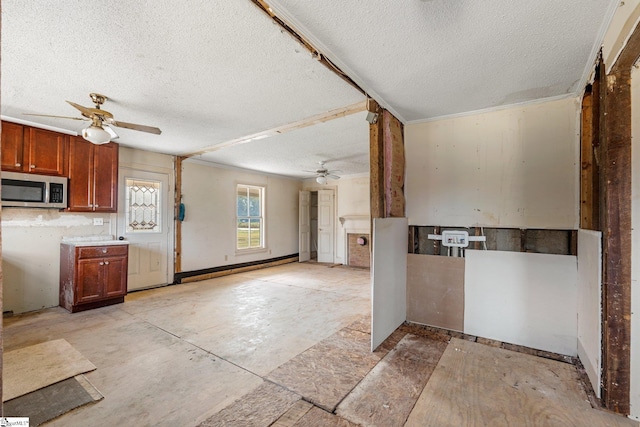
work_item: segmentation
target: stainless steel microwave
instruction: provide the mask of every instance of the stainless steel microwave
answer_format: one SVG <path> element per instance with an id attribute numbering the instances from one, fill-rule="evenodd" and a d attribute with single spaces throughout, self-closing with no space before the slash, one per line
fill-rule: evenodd
<path id="1" fill-rule="evenodd" d="M 9 172 L 1 172 L 1 205 L 4 207 L 27 207 L 50 208 L 67 208 L 67 187 L 68 179 L 64 177 L 39 175 L 33 174 Z"/>

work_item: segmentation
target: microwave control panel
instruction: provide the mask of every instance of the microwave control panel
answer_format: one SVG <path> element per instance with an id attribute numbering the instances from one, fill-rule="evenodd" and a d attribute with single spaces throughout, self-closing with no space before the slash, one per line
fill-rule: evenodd
<path id="1" fill-rule="evenodd" d="M 62 184 L 56 183 L 50 183 L 50 197 L 49 202 L 52 203 L 63 203 L 64 201 L 64 187 Z"/>

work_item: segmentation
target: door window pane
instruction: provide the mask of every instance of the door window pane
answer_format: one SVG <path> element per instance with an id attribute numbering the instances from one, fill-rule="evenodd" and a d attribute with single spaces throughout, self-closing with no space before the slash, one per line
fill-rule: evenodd
<path id="1" fill-rule="evenodd" d="M 125 204 L 126 232 L 131 233 L 146 232 L 157 233 L 161 232 L 161 217 L 160 213 L 161 193 L 161 182 L 157 181 L 136 180 L 128 178 L 125 181 Z"/>

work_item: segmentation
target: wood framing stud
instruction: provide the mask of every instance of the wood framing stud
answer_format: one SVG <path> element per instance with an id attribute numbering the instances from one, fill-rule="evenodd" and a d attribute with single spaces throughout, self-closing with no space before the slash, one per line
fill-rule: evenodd
<path id="1" fill-rule="evenodd" d="M 175 210 L 174 214 L 175 222 L 175 242 L 174 265 L 174 272 L 178 273 L 182 271 L 181 262 L 182 232 L 181 227 L 182 223 L 179 219 L 179 213 L 180 205 L 182 202 L 182 163 L 185 157 L 176 157 L 175 168 L 175 200 L 174 206 Z"/>

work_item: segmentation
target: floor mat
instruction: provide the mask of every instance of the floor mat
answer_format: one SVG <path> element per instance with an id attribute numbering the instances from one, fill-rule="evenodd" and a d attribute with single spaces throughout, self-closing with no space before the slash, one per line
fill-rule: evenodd
<path id="1" fill-rule="evenodd" d="M 86 372 L 94 370 L 97 368 L 65 340 L 59 339 L 30 346 L 4 353 L 3 364 L 3 401 L 7 401 L 50 385 Z"/>
<path id="2" fill-rule="evenodd" d="M 3 410 L 6 417 L 29 417 L 29 425 L 33 427 L 49 421 L 74 409 L 92 402 L 102 399 L 102 396 L 82 374 L 62 381 L 21 396 L 3 403 Z"/>

